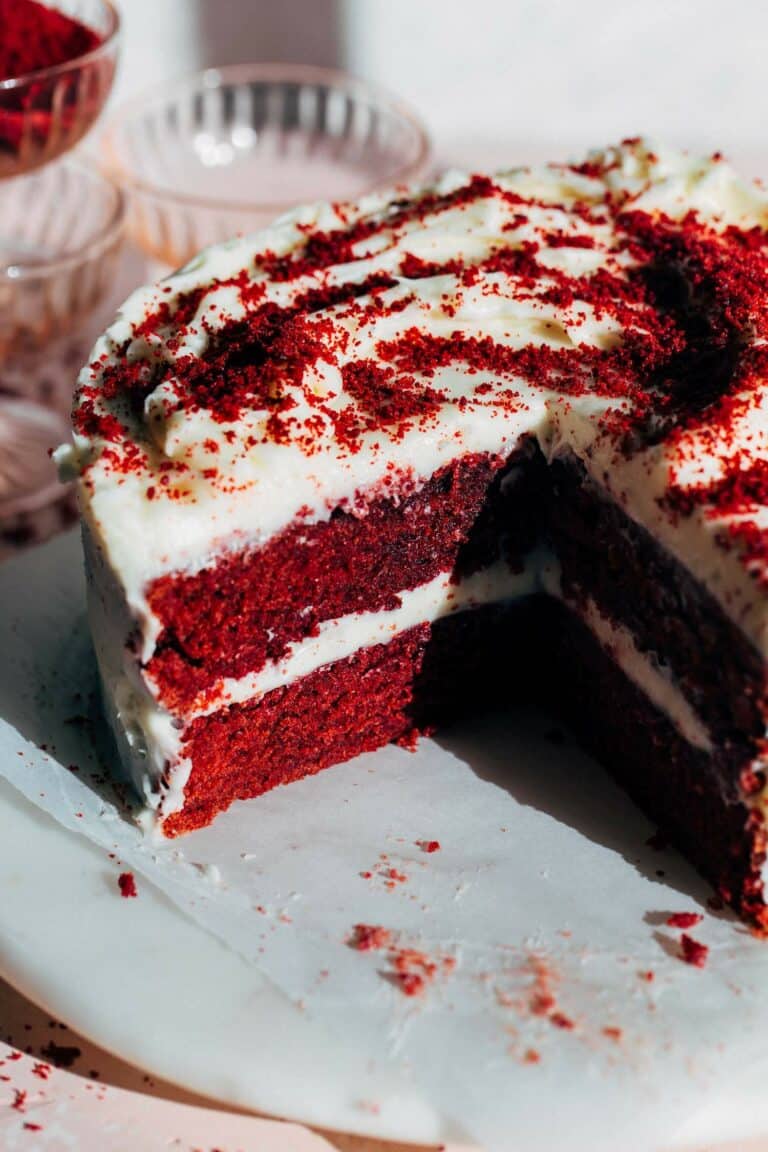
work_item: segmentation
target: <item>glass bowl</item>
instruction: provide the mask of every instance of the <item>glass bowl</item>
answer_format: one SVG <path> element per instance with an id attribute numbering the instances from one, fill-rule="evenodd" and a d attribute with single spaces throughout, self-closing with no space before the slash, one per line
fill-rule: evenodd
<path id="1" fill-rule="evenodd" d="M 10 519 L 31 513 L 59 497 L 60 491 L 49 451 L 68 436 L 73 384 L 96 334 L 95 326 L 105 321 L 99 310 L 114 306 L 113 289 L 118 255 L 124 234 L 125 200 L 122 191 L 92 169 L 74 162 L 63 162 L 14 180 L 0 182 L 0 527 Z"/>
<path id="2" fill-rule="evenodd" d="M 72 148 L 88 132 L 100 113 L 112 87 L 116 68 L 120 19 L 112 0 L 46 0 L 47 6 L 55 8 L 87 25 L 99 35 L 102 42 L 91 51 L 64 63 L 0 82 L 0 178 L 20 175 L 49 162 Z"/>
<path id="3" fill-rule="evenodd" d="M 143 251 L 161 263 L 175 267 L 187 262 L 203 247 L 265 225 L 295 204 L 315 200 L 347 200 L 383 185 L 407 182 L 423 174 L 429 155 L 429 140 L 417 117 L 388 96 L 345 74 L 319 68 L 277 64 L 251 64 L 210 70 L 169 85 L 126 106 L 107 123 L 101 142 L 105 171 L 130 192 L 130 230 Z"/>

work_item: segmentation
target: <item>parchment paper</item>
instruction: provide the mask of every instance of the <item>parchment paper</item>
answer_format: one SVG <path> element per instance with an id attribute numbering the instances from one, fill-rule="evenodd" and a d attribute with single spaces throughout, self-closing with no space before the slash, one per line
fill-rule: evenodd
<path id="1" fill-rule="evenodd" d="M 444 1117 L 454 1139 L 523 1152 L 559 1147 L 620 1152 L 680 1145 L 703 1127 L 709 1136 L 767 1132 L 768 945 L 756 941 L 729 913 L 709 910 L 707 888 L 676 855 L 645 843 L 654 830 L 610 780 L 543 714 L 510 713 L 457 730 L 439 742 L 423 740 L 415 753 L 391 747 L 233 808 L 210 828 L 168 844 L 145 841 L 111 787 L 105 765 L 112 756 L 97 719 L 94 663 L 85 621 L 79 542 L 74 532 L 0 568 L 0 774 L 63 825 L 119 857 L 120 865 L 158 886 L 181 910 L 252 963 L 345 1047 L 380 1069 L 404 1069 L 421 1097 Z M 680 959 L 679 932 L 665 925 L 669 914 L 700 911 L 705 919 L 690 933 L 711 949 L 707 965 L 699 970 Z M 358 924 L 385 928 L 381 947 L 362 950 L 349 945 Z M 425 983 L 418 995 L 404 994 L 413 974 Z"/>

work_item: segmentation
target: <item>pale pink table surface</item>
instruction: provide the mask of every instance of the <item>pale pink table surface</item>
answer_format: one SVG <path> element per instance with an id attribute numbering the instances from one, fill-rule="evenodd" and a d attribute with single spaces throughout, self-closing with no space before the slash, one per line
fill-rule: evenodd
<path id="1" fill-rule="evenodd" d="M 82 1152 L 153 1152 L 170 1148 L 182 1152 L 308 1152 L 372 1152 L 375 1148 L 395 1152 L 403 1146 L 336 1134 L 313 1131 L 299 1125 L 226 1111 L 207 1100 L 147 1075 L 106 1052 L 47 1015 L 0 980 L 0 1147 L 58 1152 L 75 1148 Z"/>
<path id="2" fill-rule="evenodd" d="M 300 1125 L 226 1111 L 212 1102 L 148 1075 L 99 1048 L 49 1016 L 0 979 L 0 1149 L 14 1148 L 56 1152 L 78 1148 L 79 1152 L 151 1152 L 172 1149 L 182 1152 L 289 1152 L 397 1152 L 407 1146 L 359 1137 L 309 1129 Z M 540 158 L 535 149 L 509 146 L 467 143 L 456 147 L 438 149 L 439 167 L 455 164 L 471 168 L 497 168 Z M 706 1146 L 689 1152 L 768 1152 L 768 1139 Z M 447 1152 L 460 1152 L 457 1146 L 445 1147 Z M 129 261 L 135 274 L 135 253 Z"/>

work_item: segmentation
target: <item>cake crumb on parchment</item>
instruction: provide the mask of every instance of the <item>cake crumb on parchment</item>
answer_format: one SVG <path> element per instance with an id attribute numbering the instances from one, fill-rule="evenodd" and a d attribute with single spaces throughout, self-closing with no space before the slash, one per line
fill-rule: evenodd
<path id="1" fill-rule="evenodd" d="M 134 898 L 138 896 L 138 892 L 136 884 L 135 878 L 132 872 L 122 872 L 118 878 L 118 884 L 121 896 L 125 898 Z"/>

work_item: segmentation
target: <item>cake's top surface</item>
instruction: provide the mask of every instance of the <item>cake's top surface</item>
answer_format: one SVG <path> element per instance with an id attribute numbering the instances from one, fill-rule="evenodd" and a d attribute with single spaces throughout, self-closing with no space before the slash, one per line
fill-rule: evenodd
<path id="1" fill-rule="evenodd" d="M 521 434 L 533 433 L 548 454 L 570 446 L 594 474 L 701 577 L 761 644 L 764 619 L 745 619 L 755 611 L 753 592 L 768 580 L 765 376 L 768 195 L 759 185 L 742 182 L 719 156 L 699 159 L 634 140 L 588 157 L 585 163 L 516 169 L 494 176 L 447 174 L 432 188 L 368 198 L 354 205 L 320 205 L 298 210 L 261 233 L 208 250 L 162 284 L 133 294 L 97 347 L 80 380 L 71 461 L 80 475 L 84 508 L 131 601 L 139 606 L 147 582 L 168 570 L 200 567 L 232 543 L 261 542 L 297 517 L 324 518 L 338 502 L 375 485 L 415 482 L 463 451 L 509 452 Z"/>

